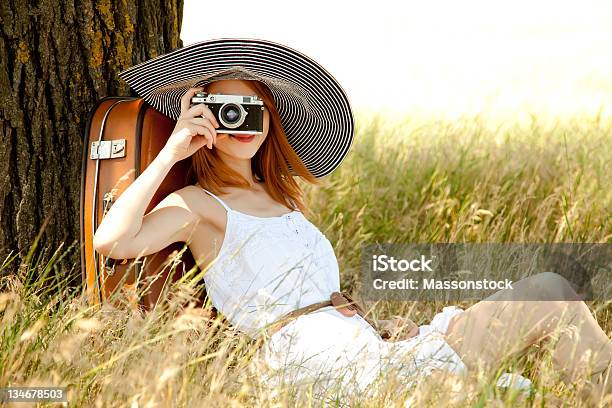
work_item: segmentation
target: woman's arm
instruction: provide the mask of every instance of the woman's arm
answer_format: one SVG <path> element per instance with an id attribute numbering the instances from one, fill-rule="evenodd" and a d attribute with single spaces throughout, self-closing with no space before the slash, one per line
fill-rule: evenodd
<path id="1" fill-rule="evenodd" d="M 144 215 L 146 209 L 155 193 L 176 161 L 163 149 L 138 178 L 119 196 L 116 202 L 112 205 L 96 231 L 93 240 L 94 248 L 100 253 L 109 257 L 119 259 L 145 256 L 158 251 L 174 242 L 187 240 L 188 227 L 193 226 L 197 219 L 196 215 L 189 209 L 184 200 L 180 190 L 169 195 L 163 200 L 148 214 Z"/>

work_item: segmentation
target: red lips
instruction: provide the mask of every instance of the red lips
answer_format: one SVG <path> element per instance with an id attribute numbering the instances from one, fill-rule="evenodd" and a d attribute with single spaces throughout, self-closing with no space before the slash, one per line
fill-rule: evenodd
<path id="1" fill-rule="evenodd" d="M 231 137 L 240 142 L 244 143 L 248 143 L 254 140 L 254 139 L 256 135 L 232 135 L 230 134 Z"/>

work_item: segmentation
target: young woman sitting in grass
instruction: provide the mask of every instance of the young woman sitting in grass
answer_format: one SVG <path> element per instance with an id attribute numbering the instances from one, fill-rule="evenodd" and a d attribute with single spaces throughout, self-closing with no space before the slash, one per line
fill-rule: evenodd
<path id="1" fill-rule="evenodd" d="M 341 295 L 338 265 L 331 243 L 306 217 L 307 209 L 301 190 L 288 169 L 287 162 L 306 182 L 317 182 L 288 143 L 270 90 L 262 82 L 245 80 L 219 80 L 202 87 L 190 89 L 182 98 L 181 114 L 169 139 L 157 157 L 115 202 L 95 233 L 94 244 L 97 251 L 111 258 L 134 258 L 154 253 L 175 242 L 185 242 L 204 273 L 207 291 L 212 303 L 234 326 L 253 337 L 265 336 L 261 355 L 270 367 L 281 370 L 285 379 L 311 382 L 327 386 L 338 381 L 345 390 L 363 391 L 385 369 L 398 366 L 405 377 L 427 375 L 439 370 L 457 373 L 478 369 L 495 370 L 504 359 L 556 335 L 552 361 L 566 383 L 571 384 L 581 376 L 589 379 L 583 397 L 598 401 L 611 390 L 609 377 L 612 360 L 612 344 L 584 303 L 578 299 L 567 281 L 556 273 L 544 273 L 517 282 L 512 290 L 503 290 L 467 309 L 447 308 L 436 316 L 431 325 L 416 327 L 408 318 L 374 322 L 363 316 L 357 305 L 347 306 L 349 299 Z M 219 124 L 215 115 L 202 103 L 190 107 L 191 96 L 202 90 L 212 93 L 259 96 L 265 102 L 263 134 L 247 137 L 216 132 Z M 146 215 L 145 210 L 157 189 L 175 163 L 190 156 L 199 183 L 184 187 L 169 195 Z M 298 309 L 330 300 L 334 304 L 303 311 L 299 317 L 286 315 Z M 312 134 L 312 149 L 325 149 Z M 392 337 L 384 340 L 380 332 L 383 327 L 391 331 Z M 539 301 L 515 300 L 538 297 Z"/>

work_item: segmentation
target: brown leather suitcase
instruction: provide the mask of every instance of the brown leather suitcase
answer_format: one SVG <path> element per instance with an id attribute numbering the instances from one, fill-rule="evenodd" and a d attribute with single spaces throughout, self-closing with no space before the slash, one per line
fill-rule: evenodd
<path id="1" fill-rule="evenodd" d="M 146 311 L 156 304 L 165 282 L 175 281 L 196 264 L 188 249 L 172 263 L 170 255 L 184 248 L 184 243 L 175 243 L 156 253 L 137 260 L 116 260 L 107 258 L 93 250 L 93 235 L 104 214 L 116 199 L 154 159 L 165 144 L 175 125 L 175 121 L 162 114 L 146 103 L 141 97 L 107 97 L 98 101 L 90 113 L 84 132 L 80 210 L 80 231 L 82 278 L 85 283 L 89 302 L 95 305 L 117 290 L 124 290 L 133 308 L 141 305 Z M 189 158 L 175 164 L 153 197 L 146 211 L 150 211 L 168 194 L 191 183 L 189 172 L 190 162 Z M 135 288 L 144 287 L 143 278 L 161 273 L 155 282 L 150 285 L 150 290 L 138 299 Z M 176 265 L 175 272 L 171 272 L 170 264 Z M 205 300 L 203 292 L 199 304 Z M 125 280 L 121 283 L 123 275 Z"/>

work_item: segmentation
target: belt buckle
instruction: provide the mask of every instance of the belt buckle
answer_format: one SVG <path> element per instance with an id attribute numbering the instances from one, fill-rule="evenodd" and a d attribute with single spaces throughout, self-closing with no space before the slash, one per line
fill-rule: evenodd
<path id="1" fill-rule="evenodd" d="M 330 297 L 332 304 L 342 315 L 347 317 L 351 317 L 357 314 L 357 309 L 349 300 L 345 295 L 340 292 L 333 292 Z"/>

